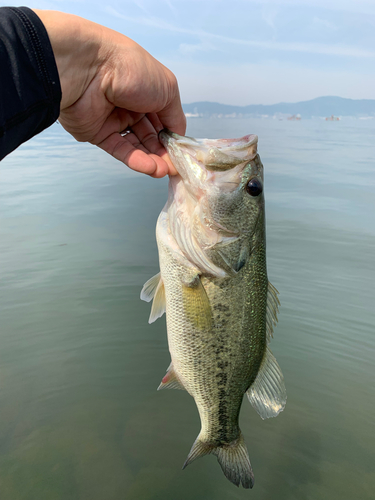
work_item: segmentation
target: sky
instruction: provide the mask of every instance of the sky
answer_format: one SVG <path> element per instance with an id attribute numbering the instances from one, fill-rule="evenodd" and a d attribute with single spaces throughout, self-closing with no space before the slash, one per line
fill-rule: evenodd
<path id="1" fill-rule="evenodd" d="M 36 0 L 28 7 L 63 11 L 81 16 L 125 34 L 137 42 L 175 73 L 179 83 L 182 103 L 210 101 L 236 105 L 261 104 L 304 101 L 321 96 L 332 95 L 355 99 L 375 99 L 375 0 L 155 0 Z M 18 2 L 5 2 L 0 0 L 0 5 L 23 5 Z"/>

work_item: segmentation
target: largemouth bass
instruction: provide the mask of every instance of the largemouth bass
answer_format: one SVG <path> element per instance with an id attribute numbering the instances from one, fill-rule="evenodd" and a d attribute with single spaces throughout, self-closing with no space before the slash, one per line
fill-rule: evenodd
<path id="1" fill-rule="evenodd" d="M 153 301 L 149 322 L 153 322 L 165 312 L 171 363 L 158 389 L 170 388 L 184 389 L 194 398 L 201 420 L 201 430 L 185 462 L 184 468 L 198 457 L 212 453 L 216 456 L 226 477 L 236 485 L 251 488 L 255 482 L 247 450 L 238 420 L 244 393 L 262 419 L 277 416 L 286 404 L 286 392 L 281 370 L 268 346 L 276 323 L 279 302 L 277 290 L 268 282 L 266 265 L 265 208 L 263 189 L 263 167 L 257 151 L 257 136 L 251 135 L 239 139 L 201 140 L 185 137 L 163 130 L 159 136 L 179 174 L 170 178 L 168 201 L 158 219 L 156 233 L 161 271 L 144 285 L 141 294 L 142 300 Z"/>

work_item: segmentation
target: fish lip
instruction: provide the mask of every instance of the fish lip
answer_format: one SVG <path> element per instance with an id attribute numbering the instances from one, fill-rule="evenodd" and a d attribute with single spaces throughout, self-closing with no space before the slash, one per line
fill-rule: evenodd
<path id="1" fill-rule="evenodd" d="M 158 135 L 159 140 L 166 150 L 170 157 L 179 175 L 185 180 L 189 180 L 189 182 L 195 185 L 194 179 L 196 176 L 197 172 L 193 173 L 186 162 L 186 155 L 193 155 L 199 146 L 199 142 L 195 139 L 187 136 L 182 136 L 166 128 L 160 131 Z M 197 177 L 199 178 L 205 175 L 203 172 L 205 171 L 204 167 L 197 162 L 196 165 L 198 171 L 200 172 Z M 192 190 L 196 189 L 191 187 Z"/>
<path id="2" fill-rule="evenodd" d="M 195 147 L 198 143 L 199 142 L 195 139 L 187 136 L 182 136 L 166 128 L 163 128 L 158 134 L 159 141 L 161 142 L 163 146 L 167 149 L 169 144 L 171 140 L 181 143 L 179 144 L 195 145 Z"/>
<path id="3" fill-rule="evenodd" d="M 170 138 L 174 136 L 172 135 L 178 136 L 178 134 L 174 133 L 168 129 L 167 128 L 163 128 L 165 129 L 160 130 L 158 134 L 159 141 L 165 146 L 169 139 Z M 176 136 L 175 138 L 177 138 Z"/>
<path id="4" fill-rule="evenodd" d="M 236 176 L 236 171 L 243 170 L 248 162 L 254 160 L 257 155 L 257 146 L 258 136 L 251 134 L 240 138 L 226 139 L 197 139 L 186 136 L 182 136 L 164 127 L 158 134 L 159 140 L 166 150 L 180 177 L 181 176 L 189 192 L 196 198 L 196 194 L 203 192 L 215 181 L 217 175 L 225 175 L 225 171 L 231 171 Z"/>
<path id="5" fill-rule="evenodd" d="M 213 154 L 219 155 L 219 163 L 223 161 L 224 157 L 228 158 L 228 168 L 232 168 L 236 165 L 245 161 L 250 161 L 254 159 L 257 154 L 257 147 L 258 137 L 253 134 L 246 135 L 240 138 L 224 139 L 197 139 L 187 136 L 182 136 L 165 128 L 158 133 L 159 140 L 169 153 L 174 144 L 178 148 L 185 147 L 189 148 L 196 153 L 201 152 L 202 158 L 206 158 L 208 162 L 203 161 L 202 166 L 211 171 L 210 164 L 210 156 Z"/>

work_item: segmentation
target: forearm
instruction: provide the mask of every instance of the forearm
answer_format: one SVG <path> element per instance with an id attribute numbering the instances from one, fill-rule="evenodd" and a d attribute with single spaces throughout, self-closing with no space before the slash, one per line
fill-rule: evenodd
<path id="1" fill-rule="evenodd" d="M 60 110 L 61 92 L 58 73 L 54 56 L 45 27 L 37 15 L 27 8 L 0 7 L 0 65 L 1 69 L 0 88 L 0 160 L 23 143 L 49 126 L 58 118 Z"/>

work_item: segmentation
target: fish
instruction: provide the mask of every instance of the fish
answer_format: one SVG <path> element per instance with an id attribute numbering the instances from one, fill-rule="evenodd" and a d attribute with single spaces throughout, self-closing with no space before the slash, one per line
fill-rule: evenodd
<path id="1" fill-rule="evenodd" d="M 169 179 L 168 201 L 157 219 L 156 234 L 159 256 L 160 272 L 145 283 L 141 293 L 141 299 L 152 303 L 149 324 L 165 314 L 171 363 L 158 389 L 185 389 L 194 399 L 201 419 L 201 429 L 184 464 L 184 468 L 199 457 L 210 454 L 215 455 L 227 479 L 237 486 L 253 488 L 254 477 L 246 445 L 238 421 L 244 394 L 262 419 L 276 416 L 284 409 L 286 402 L 286 391 L 282 372 L 269 346 L 277 320 L 279 304 L 278 291 L 268 280 L 266 262 L 266 234 L 263 166 L 257 151 L 258 136 L 249 135 L 236 139 L 197 139 L 179 135 L 164 128 L 158 135 L 178 173 Z"/>

